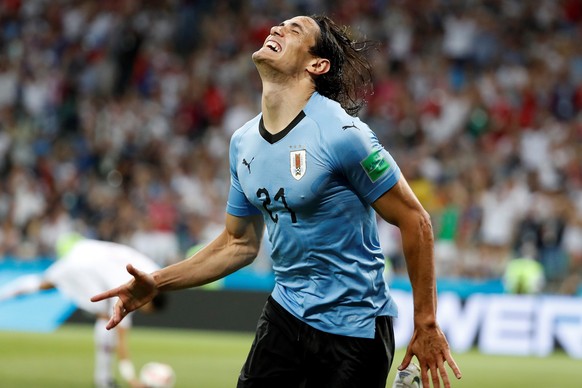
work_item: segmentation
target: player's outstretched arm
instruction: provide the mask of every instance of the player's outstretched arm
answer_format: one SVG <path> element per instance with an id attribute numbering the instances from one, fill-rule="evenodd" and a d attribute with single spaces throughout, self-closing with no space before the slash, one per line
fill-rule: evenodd
<path id="1" fill-rule="evenodd" d="M 446 388 L 450 388 L 450 383 L 444 363 L 449 364 L 457 379 L 461 378 L 461 373 L 450 353 L 448 343 L 436 320 L 437 301 L 434 262 L 433 234 L 430 218 L 407 183 L 403 176 L 397 184 L 373 203 L 373 207 L 383 219 L 399 227 L 402 238 L 403 251 L 412 287 L 414 306 L 414 318 L 415 330 L 404 359 L 398 369 L 406 368 L 414 355 L 418 359 L 423 385 L 429 388 L 429 372 L 434 387 L 440 387 L 441 380 Z"/>
<path id="2" fill-rule="evenodd" d="M 134 278 L 123 285 L 97 295 L 90 299 L 94 302 L 114 297 L 120 298 L 115 305 L 113 314 L 107 325 L 108 330 L 114 327 L 129 313 L 139 308 L 153 299 L 156 293 L 200 286 L 224 277 L 233 272 L 252 262 L 259 251 L 264 225 L 260 215 L 244 217 L 237 217 L 227 214 L 225 229 L 219 236 L 191 257 L 185 260 L 171 265 L 149 274 L 142 272 L 130 265 L 126 266 L 128 271 Z"/>
<path id="3" fill-rule="evenodd" d="M 156 286 L 160 291 L 170 291 L 201 286 L 222 278 L 251 263 L 258 253 L 263 232 L 264 224 L 261 215 L 256 215 L 244 217 L 239 217 L 227 214 L 224 229 L 215 239 L 187 259 L 171 265 L 153 273 Z"/>

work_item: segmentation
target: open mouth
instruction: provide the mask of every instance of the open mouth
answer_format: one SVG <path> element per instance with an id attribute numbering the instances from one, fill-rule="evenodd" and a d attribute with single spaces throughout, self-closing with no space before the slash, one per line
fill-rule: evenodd
<path id="1" fill-rule="evenodd" d="M 281 52 L 282 49 L 280 45 L 276 42 L 272 40 L 270 40 L 266 42 L 265 46 L 273 51 L 278 53 Z"/>

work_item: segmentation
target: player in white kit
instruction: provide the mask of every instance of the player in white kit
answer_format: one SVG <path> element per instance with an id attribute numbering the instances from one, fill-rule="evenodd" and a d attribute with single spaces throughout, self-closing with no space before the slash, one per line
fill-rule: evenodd
<path id="1" fill-rule="evenodd" d="M 93 304 L 90 299 L 95 293 L 102 292 L 132 278 L 126 271 L 126 265 L 131 264 L 152 271 L 159 269 L 158 265 L 152 260 L 133 248 L 115 243 L 68 236 L 65 249 L 61 249 L 60 258 L 41 275 L 33 275 L 14 282 L 15 286 L 6 288 L 0 295 L 0 301 L 17 296 L 56 288 L 65 296 L 73 301 L 78 307 L 96 318 L 94 330 L 95 352 L 94 383 L 97 388 L 115 386 L 114 361 L 117 352 L 119 370 L 122 377 L 133 387 L 141 387 L 130 358 L 126 335 L 132 324 L 131 315 L 115 330 L 109 331 L 104 328 L 113 310 L 114 300 L 107 300 Z M 143 312 L 150 312 L 161 309 L 165 302 L 163 297 L 154 300 L 139 310 Z"/>

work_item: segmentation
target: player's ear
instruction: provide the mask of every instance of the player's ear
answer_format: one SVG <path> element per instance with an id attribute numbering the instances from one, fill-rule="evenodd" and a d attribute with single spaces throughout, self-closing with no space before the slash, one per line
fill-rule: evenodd
<path id="1" fill-rule="evenodd" d="M 330 62 L 328 59 L 316 57 L 311 60 L 307 67 L 307 71 L 312 75 L 321 75 L 327 73 L 330 69 Z"/>

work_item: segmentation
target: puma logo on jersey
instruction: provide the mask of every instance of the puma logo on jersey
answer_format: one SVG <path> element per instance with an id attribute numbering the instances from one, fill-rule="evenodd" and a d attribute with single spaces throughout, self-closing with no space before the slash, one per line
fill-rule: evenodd
<path id="1" fill-rule="evenodd" d="M 254 158 L 254 156 L 249 163 L 248 161 L 247 163 L 246 159 L 243 158 L 243 162 L 242 160 L 243 165 L 245 165 L 248 169 L 249 175 L 251 172 L 251 163 L 253 162 Z"/>
<path id="2" fill-rule="evenodd" d="M 354 128 L 358 130 L 360 129 L 357 126 L 356 127 L 352 121 L 352 125 L 346 125 L 342 126 L 342 129 L 345 130 L 349 128 Z"/>

